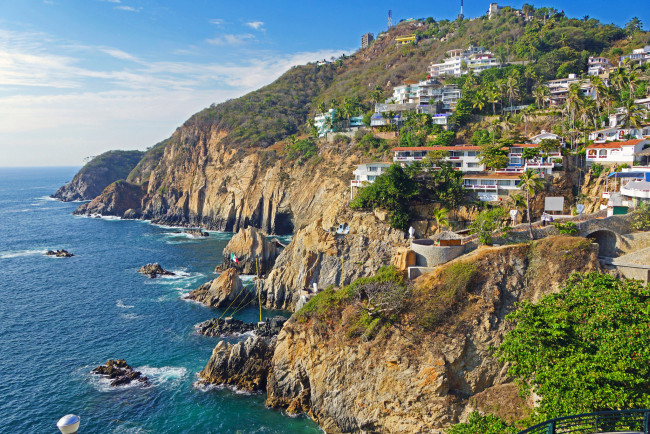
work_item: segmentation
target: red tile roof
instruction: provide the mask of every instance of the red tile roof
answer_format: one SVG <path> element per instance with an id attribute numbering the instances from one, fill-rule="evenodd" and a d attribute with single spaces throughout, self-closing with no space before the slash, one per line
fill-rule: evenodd
<path id="1" fill-rule="evenodd" d="M 594 144 L 587 147 L 586 149 L 611 149 L 620 148 L 624 146 L 634 146 L 646 140 L 644 139 L 636 139 L 634 140 L 630 140 L 622 142 L 610 142 Z"/>

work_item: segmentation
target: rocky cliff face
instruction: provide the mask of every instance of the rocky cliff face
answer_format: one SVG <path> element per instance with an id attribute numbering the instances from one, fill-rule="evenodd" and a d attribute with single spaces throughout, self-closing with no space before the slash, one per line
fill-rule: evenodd
<path id="1" fill-rule="evenodd" d="M 203 303 L 208 306 L 217 308 L 220 307 L 226 307 L 237 299 L 242 305 L 254 298 L 254 293 L 244 287 L 236 269 L 230 268 L 225 271 L 217 278 L 205 283 L 195 290 L 191 291 L 187 298 Z"/>
<path id="2" fill-rule="evenodd" d="M 124 180 L 138 163 L 144 154 L 144 152 L 138 151 L 109 151 L 94 158 L 83 167 L 75 176 L 72 181 L 58 189 L 52 197 L 64 201 L 87 200 L 91 200 L 98 196 L 109 185 L 118 180 Z"/>
<path id="3" fill-rule="evenodd" d="M 583 238 L 555 237 L 532 244 L 480 249 L 472 254 L 445 265 L 419 279 L 408 312 L 392 325 L 381 329 L 374 338 L 360 339 L 353 331 L 359 326 L 360 309 L 354 302 L 337 304 L 317 315 L 296 313 L 285 326 L 278 337 L 267 385 L 267 404 L 273 407 L 285 407 L 295 412 L 306 411 L 328 432 L 372 432 L 437 433 L 464 418 L 470 410 L 477 408 L 507 415 L 513 415 L 523 407 L 505 367 L 491 356 L 490 347 L 499 345 L 510 326 L 504 319 L 517 301 L 524 299 L 534 300 L 545 294 L 555 291 L 571 272 L 598 269 L 597 249 Z M 472 277 L 463 289 L 455 286 L 469 271 Z M 452 295 L 462 290 L 462 296 Z"/>
<path id="4" fill-rule="evenodd" d="M 407 246 L 404 232 L 391 228 L 372 213 L 355 213 L 347 211 L 342 211 L 327 222 L 320 218 L 295 234 L 291 242 L 276 260 L 275 266 L 262 283 L 262 296 L 267 306 L 284 309 L 294 309 L 302 289 L 310 288 L 315 282 L 321 290 L 331 286 L 345 286 L 357 278 L 373 274 L 383 265 L 390 264 L 396 248 Z M 346 222 L 350 227 L 350 232 L 345 235 L 336 234 L 333 227 Z"/>
<path id="5" fill-rule="evenodd" d="M 214 127 L 188 126 L 176 131 L 166 146 L 158 165 L 150 174 L 137 201 L 139 206 L 135 211 L 138 216 L 163 224 L 183 226 L 200 226 L 208 229 L 237 232 L 241 228 L 253 226 L 267 233 L 287 234 L 305 226 L 321 216 L 334 213 L 345 203 L 348 196 L 352 165 L 359 161 L 355 156 L 345 157 L 325 149 L 321 151 L 321 161 L 301 164 L 289 162 L 277 158 L 276 150 L 234 149 L 222 142 L 224 135 Z M 132 206 L 107 207 L 105 202 L 114 198 L 105 191 L 101 199 L 76 211 L 83 214 L 102 213 L 120 216 Z"/>
<path id="6" fill-rule="evenodd" d="M 129 218 L 136 218 L 142 215 L 139 211 L 141 207 L 143 191 L 147 187 L 132 184 L 125 181 L 116 181 L 104 189 L 101 194 L 90 202 L 82 204 L 74 213 L 80 215 L 91 215 L 96 214 L 103 215 L 126 216 Z"/>
<path id="7" fill-rule="evenodd" d="M 223 250 L 223 262 L 217 269 L 235 268 L 243 274 L 256 274 L 258 271 L 260 275 L 266 274 L 272 267 L 278 254 L 276 245 L 272 242 L 268 240 L 264 233 L 251 226 L 237 232 Z M 231 254 L 234 254 L 237 259 L 236 261 L 231 259 Z"/>

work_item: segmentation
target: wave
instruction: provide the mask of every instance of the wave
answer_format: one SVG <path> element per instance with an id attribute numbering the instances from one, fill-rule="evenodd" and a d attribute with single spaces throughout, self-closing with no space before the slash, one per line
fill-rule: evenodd
<path id="1" fill-rule="evenodd" d="M 202 380 L 198 380 L 192 383 L 193 388 L 201 392 L 207 392 L 215 390 L 228 390 L 235 394 L 248 396 L 261 394 L 264 392 L 260 391 L 252 392 L 238 388 L 232 385 L 219 384 L 215 384 L 207 383 Z"/>
<path id="2" fill-rule="evenodd" d="M 35 199 L 43 201 L 59 201 L 58 199 L 51 197 L 47 195 L 45 196 L 36 197 Z"/>
<path id="3" fill-rule="evenodd" d="M 174 366 L 154 367 L 147 365 L 135 368 L 134 369 L 143 373 L 143 375 L 147 376 L 153 385 L 157 385 L 168 384 L 172 387 L 178 387 L 187 375 L 187 368 Z"/>
<path id="4" fill-rule="evenodd" d="M 116 307 L 121 308 L 129 309 L 135 307 L 132 305 L 125 305 L 121 299 L 118 299 L 116 303 Z"/>
<path id="5" fill-rule="evenodd" d="M 35 249 L 33 250 L 24 250 L 6 251 L 0 253 L 0 259 L 7 259 L 19 257 L 38 255 L 43 255 L 47 253 L 47 249 Z"/>
<path id="6" fill-rule="evenodd" d="M 123 314 L 119 315 L 124 319 L 131 320 L 139 319 L 143 317 L 142 316 L 137 314 L 131 313 L 127 314 Z"/>

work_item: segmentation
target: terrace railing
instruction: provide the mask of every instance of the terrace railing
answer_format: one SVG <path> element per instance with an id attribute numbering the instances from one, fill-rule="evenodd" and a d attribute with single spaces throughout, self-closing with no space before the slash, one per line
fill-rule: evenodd
<path id="1" fill-rule="evenodd" d="M 518 434 L 571 434 L 575 433 L 582 434 L 609 433 L 646 434 L 650 434 L 650 410 L 645 409 L 641 410 L 632 410 L 610 411 L 599 412 L 568 416 L 549 420 L 531 427 Z"/>

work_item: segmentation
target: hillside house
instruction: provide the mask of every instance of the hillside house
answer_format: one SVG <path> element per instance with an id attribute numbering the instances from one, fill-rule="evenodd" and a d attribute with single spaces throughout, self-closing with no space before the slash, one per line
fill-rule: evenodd
<path id="1" fill-rule="evenodd" d="M 400 104 L 417 103 L 417 112 L 432 114 L 453 111 L 457 103 L 462 98 L 462 90 L 456 85 L 443 85 L 435 80 L 428 79 L 419 82 L 413 81 L 405 81 L 403 85 L 397 86 L 393 88 L 393 96 L 386 101 Z M 376 107 L 376 111 L 380 111 Z"/>
<path id="2" fill-rule="evenodd" d="M 607 165 L 624 163 L 632 166 L 635 162 L 646 145 L 650 144 L 650 141 L 645 139 L 635 139 L 626 141 L 616 142 L 596 143 L 586 148 L 586 161 L 588 165 L 598 163 Z"/>
<path id="3" fill-rule="evenodd" d="M 622 64 L 625 61 L 636 62 L 641 64 L 650 62 L 650 44 L 641 48 L 635 49 L 633 50 L 632 54 L 619 57 Z"/>
<path id="4" fill-rule="evenodd" d="M 401 147 L 393 148 L 392 151 L 394 154 L 393 161 L 404 165 L 408 165 L 414 162 L 423 160 L 430 151 L 446 151 L 448 155 L 445 160 L 450 161 L 456 169 L 464 172 L 479 171 L 486 170 L 477 158 L 481 148 L 479 146 L 461 145 L 458 146 L 445 146 L 423 147 Z"/>
<path id="5" fill-rule="evenodd" d="M 538 144 L 543 140 L 557 140 L 562 144 L 564 139 L 560 136 L 556 134 L 547 132 L 546 130 L 542 130 L 540 133 L 534 136 L 530 137 L 529 141 L 534 144 Z"/>
<path id="6" fill-rule="evenodd" d="M 467 50 L 457 49 L 446 51 L 446 57 L 442 63 L 432 63 L 427 70 L 431 78 L 434 78 L 446 75 L 452 75 L 458 77 L 469 72 L 478 73 L 494 67 L 499 67 L 502 65 L 491 52 L 486 50 L 482 47 L 478 47 L 470 45 Z"/>
<path id="7" fill-rule="evenodd" d="M 595 143 L 604 143 L 614 141 L 622 141 L 628 139 L 643 139 L 645 135 L 650 135 L 650 126 L 643 127 L 639 129 L 618 127 L 615 126 L 594 131 L 589 134 L 589 139 Z"/>
<path id="8" fill-rule="evenodd" d="M 545 85 L 549 88 L 549 96 L 547 99 L 551 106 L 562 106 L 566 100 L 571 84 L 575 83 L 579 83 L 582 92 L 585 97 L 595 98 L 595 93 L 593 88 L 589 83 L 577 77 L 576 74 L 568 74 L 570 75 L 566 78 L 557 79 L 548 81 Z"/>
<path id="9" fill-rule="evenodd" d="M 411 43 L 417 43 L 417 36 L 414 34 L 405 36 L 397 37 L 396 36 L 395 41 L 397 46 L 405 45 Z"/>
<path id="10" fill-rule="evenodd" d="M 365 126 L 363 123 L 363 117 L 359 116 L 350 117 L 350 119 L 342 119 L 338 117 L 336 109 L 330 109 L 325 113 L 318 114 L 314 118 L 314 125 L 318 132 L 319 137 L 326 137 L 328 133 L 332 133 L 344 131 L 354 131 Z"/>
<path id="11" fill-rule="evenodd" d="M 392 163 L 388 162 L 377 162 L 373 163 L 366 163 L 358 165 L 356 169 L 353 172 L 354 178 L 350 183 L 350 200 L 354 199 L 359 188 L 365 185 L 374 183 L 377 177 L 384 173 Z"/>
<path id="12" fill-rule="evenodd" d="M 553 169 L 560 164 L 554 161 L 562 158 L 560 150 L 542 154 L 533 158 L 524 158 L 524 149 L 534 149 L 539 147 L 539 144 L 531 144 L 515 144 L 510 147 L 508 155 L 508 168 L 496 172 L 509 173 L 521 173 L 528 169 L 533 169 L 545 175 L 550 175 Z"/>
<path id="13" fill-rule="evenodd" d="M 588 75 L 602 75 L 612 67 L 610 63 L 608 58 L 602 57 L 592 57 L 594 56 L 588 58 Z"/>
<path id="14" fill-rule="evenodd" d="M 507 196 L 510 191 L 519 189 L 518 185 L 519 181 L 519 174 L 497 173 L 481 173 L 477 174 L 467 174 L 463 176 L 463 187 L 470 191 L 476 192 L 481 201 L 498 201 L 501 196 Z"/>

